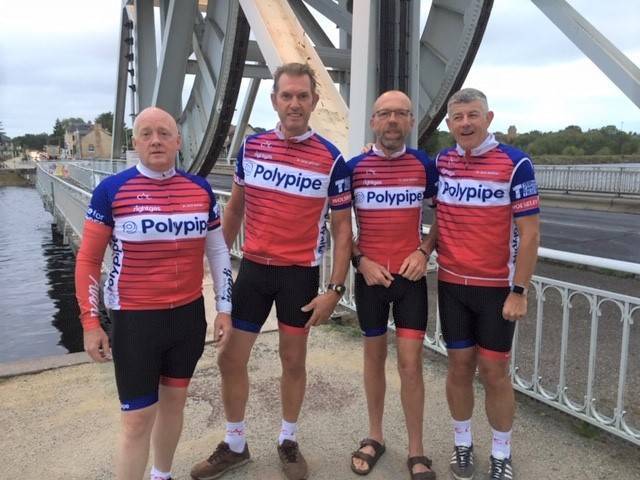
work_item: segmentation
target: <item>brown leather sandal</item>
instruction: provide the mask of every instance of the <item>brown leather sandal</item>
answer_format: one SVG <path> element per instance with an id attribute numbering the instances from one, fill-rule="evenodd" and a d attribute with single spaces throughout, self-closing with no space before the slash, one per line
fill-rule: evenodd
<path id="1" fill-rule="evenodd" d="M 420 464 L 425 466 L 431 470 L 432 463 L 431 459 L 425 456 L 417 456 L 413 457 L 408 457 L 407 464 L 410 474 L 412 480 L 436 480 L 436 474 L 434 471 L 420 472 L 414 473 L 413 468 L 415 465 Z"/>
<path id="2" fill-rule="evenodd" d="M 360 443 L 359 449 L 351 453 L 351 470 L 358 475 L 366 475 L 370 473 L 386 449 L 385 445 L 380 443 L 373 439 L 365 438 Z M 360 470 L 356 468 L 353 462 L 354 457 L 364 461 L 369 468 L 365 470 Z M 359 450 L 363 448 L 369 446 L 373 448 L 375 452 L 373 456 Z"/>

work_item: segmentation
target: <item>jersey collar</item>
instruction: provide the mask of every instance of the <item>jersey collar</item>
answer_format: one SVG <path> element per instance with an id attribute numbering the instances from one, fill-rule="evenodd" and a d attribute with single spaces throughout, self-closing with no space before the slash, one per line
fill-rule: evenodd
<path id="1" fill-rule="evenodd" d="M 380 157 L 385 158 L 391 158 L 389 159 L 397 158 L 405 154 L 406 152 L 406 145 L 403 145 L 402 149 L 396 152 L 395 152 L 388 157 L 386 155 L 383 150 L 379 149 L 378 149 L 376 144 L 373 144 L 372 151 L 374 154 Z"/>
<path id="2" fill-rule="evenodd" d="M 140 162 L 136 166 L 137 170 L 146 177 L 154 179 L 160 179 L 158 180 L 169 178 L 175 175 L 176 171 L 175 166 L 164 172 L 158 172 L 151 169 L 145 166 Z"/>
<path id="3" fill-rule="evenodd" d="M 471 149 L 471 156 L 480 156 L 498 146 L 499 142 L 495 141 L 495 135 L 490 132 L 480 146 Z M 460 145 L 456 144 L 456 149 L 457 153 L 461 156 L 465 156 L 465 151 Z"/>
<path id="4" fill-rule="evenodd" d="M 315 134 L 315 131 L 311 128 L 301 135 L 292 137 L 286 138 L 281 128 L 281 124 L 279 121 L 274 130 L 277 137 L 281 140 L 286 140 L 290 142 L 297 143 L 302 142 L 306 140 Z"/>

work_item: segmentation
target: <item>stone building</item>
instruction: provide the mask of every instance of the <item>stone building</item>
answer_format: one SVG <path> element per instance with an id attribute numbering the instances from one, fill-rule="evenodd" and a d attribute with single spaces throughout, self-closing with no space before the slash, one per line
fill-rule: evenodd
<path id="1" fill-rule="evenodd" d="M 111 158 L 112 138 L 111 134 L 98 123 L 94 124 L 80 124 L 74 125 L 65 132 L 65 143 L 68 156 L 75 159 L 107 159 Z"/>

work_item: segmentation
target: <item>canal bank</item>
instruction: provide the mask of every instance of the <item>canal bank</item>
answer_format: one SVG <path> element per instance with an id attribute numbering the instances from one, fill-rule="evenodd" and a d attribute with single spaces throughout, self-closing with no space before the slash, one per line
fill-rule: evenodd
<path id="1" fill-rule="evenodd" d="M 0 169 L 0 187 L 11 186 L 21 186 L 19 187 L 33 186 L 35 183 L 35 168 L 33 172 L 13 169 Z"/>

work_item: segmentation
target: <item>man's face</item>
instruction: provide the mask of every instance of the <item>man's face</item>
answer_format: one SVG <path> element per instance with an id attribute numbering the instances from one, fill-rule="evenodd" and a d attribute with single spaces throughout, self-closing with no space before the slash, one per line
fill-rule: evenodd
<path id="1" fill-rule="evenodd" d="M 143 165 L 155 171 L 162 172 L 166 171 L 175 166 L 175 162 L 176 156 L 181 144 L 181 139 L 178 133 L 175 121 L 170 115 L 162 110 L 155 108 L 150 108 L 141 112 L 136 120 L 137 130 L 133 139 L 133 144 L 138 154 Z"/>
<path id="2" fill-rule="evenodd" d="M 492 111 L 486 111 L 483 104 L 478 99 L 468 103 L 456 103 L 451 105 L 446 121 L 450 131 L 457 143 L 466 151 L 478 147 L 486 138 L 488 134 L 488 129 L 494 116 Z"/>
<path id="3" fill-rule="evenodd" d="M 405 144 L 406 139 L 414 125 L 414 118 L 411 111 L 412 106 L 410 100 L 403 94 L 399 92 L 388 92 L 379 97 L 374 105 L 372 115 L 370 121 L 370 126 L 376 137 L 376 144 L 390 152 L 395 152 L 401 150 Z"/>
<path id="4" fill-rule="evenodd" d="M 311 92 L 311 80 L 307 75 L 295 76 L 290 76 L 285 73 L 280 76 L 278 83 L 278 91 L 271 94 L 271 99 L 274 110 L 277 112 L 280 120 L 282 131 L 286 137 L 298 136 L 304 134 L 308 129 L 308 124 L 310 116 L 316 105 L 318 100 L 318 95 Z"/>

